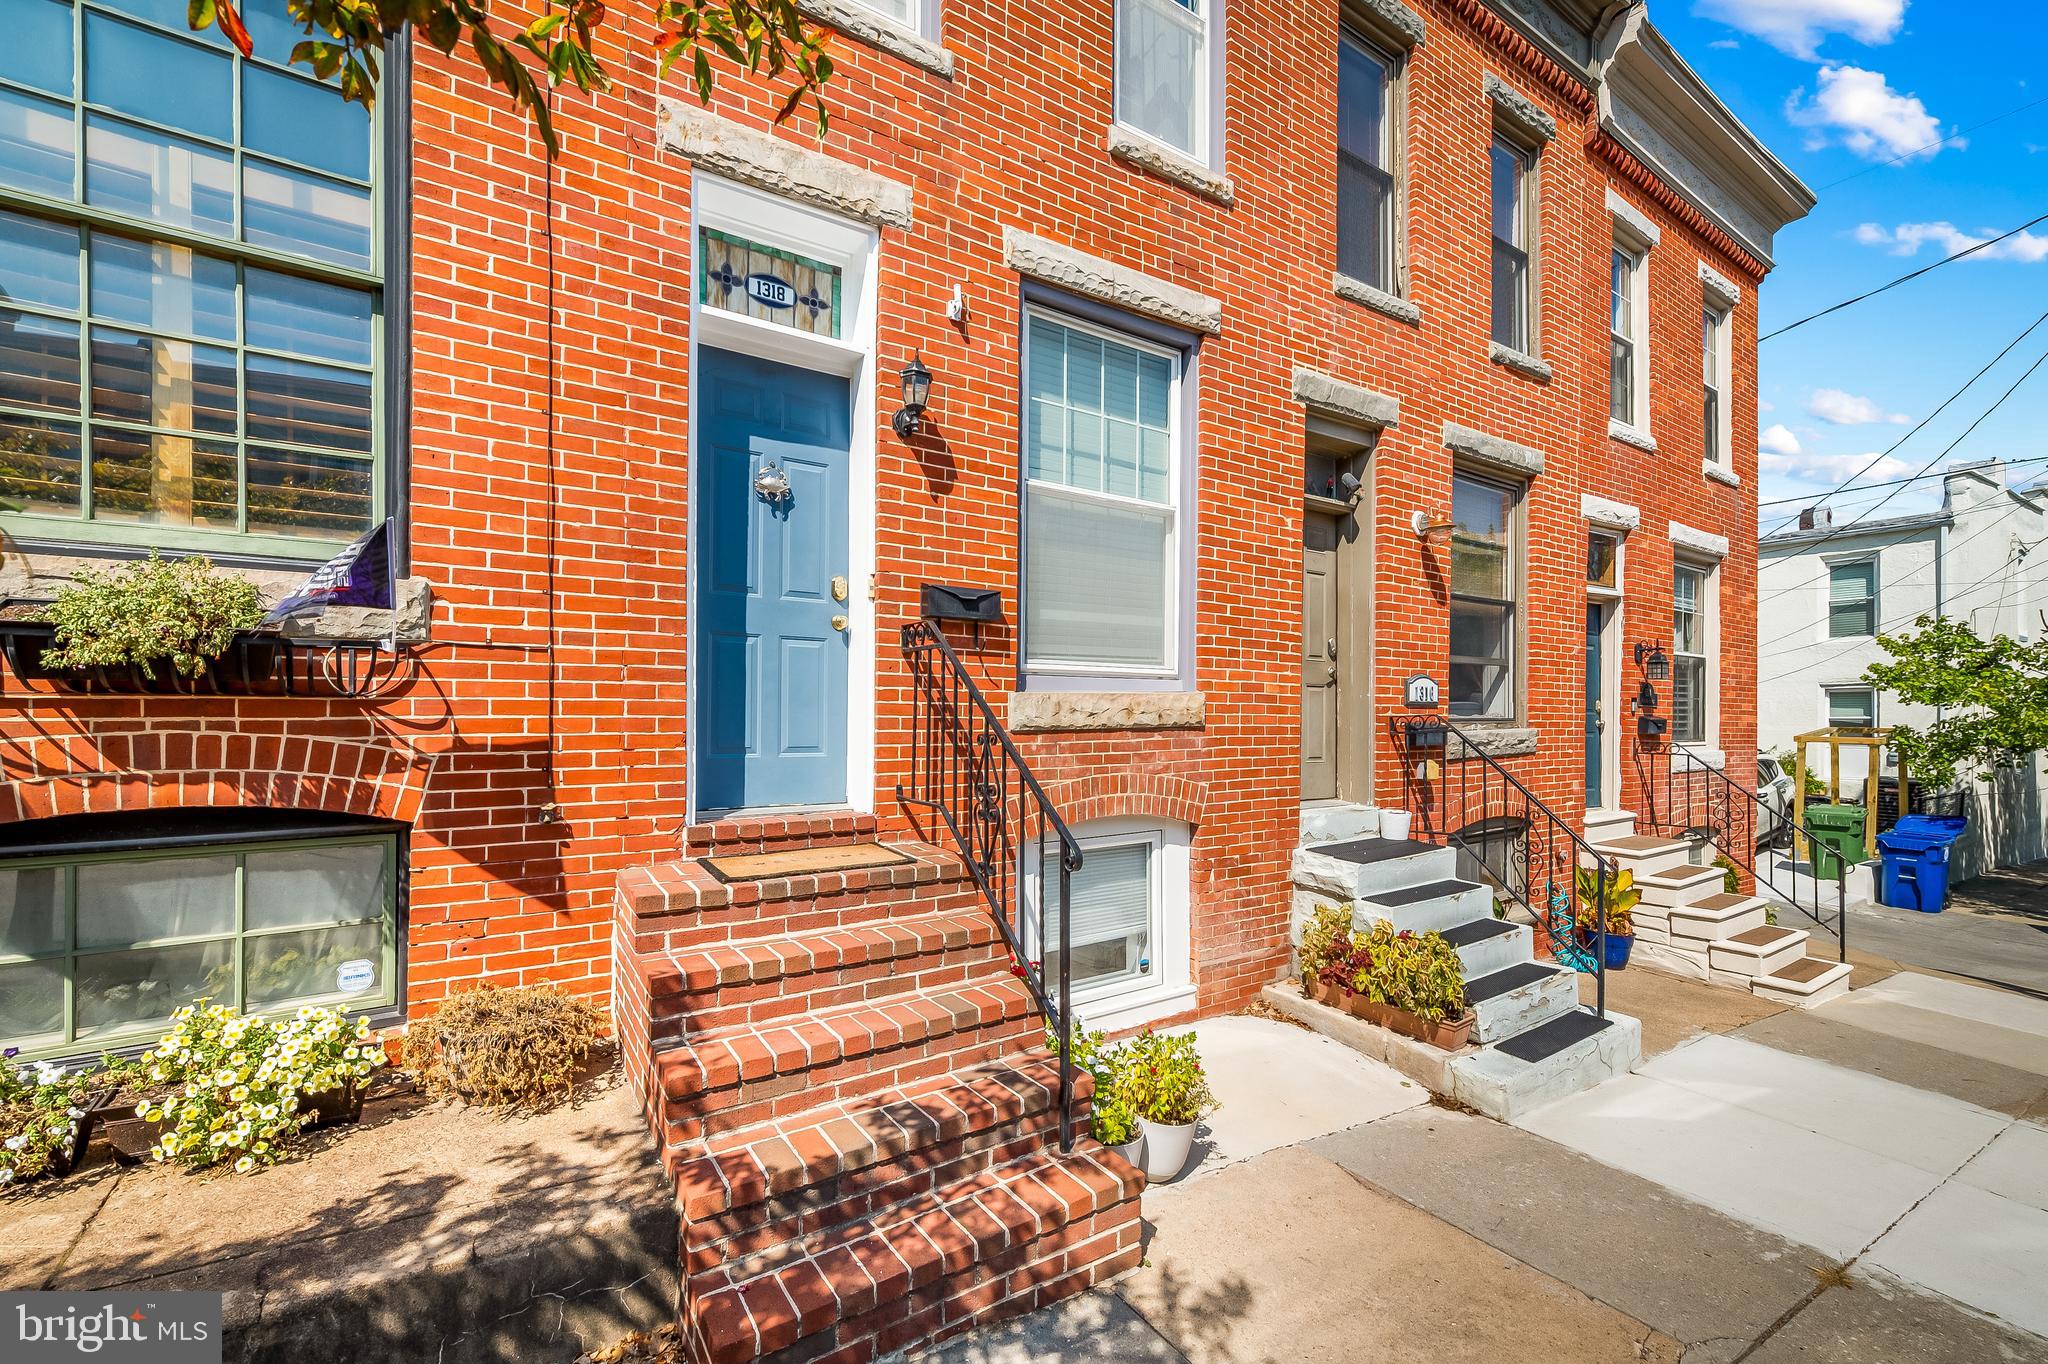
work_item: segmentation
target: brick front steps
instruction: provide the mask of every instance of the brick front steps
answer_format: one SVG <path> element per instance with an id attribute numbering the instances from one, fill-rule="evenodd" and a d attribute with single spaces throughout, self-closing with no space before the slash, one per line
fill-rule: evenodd
<path id="1" fill-rule="evenodd" d="M 623 1058 L 675 1186 L 683 1290 L 679 1324 L 691 1359 L 707 1364 L 760 1359 L 863 1361 L 1057 1299 L 1137 1263 L 1141 1175 L 1083 1135 L 1061 1152 L 1058 1063 L 1042 1046 L 1043 1024 L 982 897 L 955 856 L 927 843 L 891 842 L 913 860 L 898 866 L 759 881 L 720 882 L 694 860 L 714 852 L 829 846 L 873 837 L 873 824 L 850 816 L 807 816 L 800 820 L 731 821 L 686 835 L 687 856 L 622 874 L 614 909 L 615 1007 Z M 1075 1076 L 1074 1131 L 1086 1133 L 1088 1080 Z"/>

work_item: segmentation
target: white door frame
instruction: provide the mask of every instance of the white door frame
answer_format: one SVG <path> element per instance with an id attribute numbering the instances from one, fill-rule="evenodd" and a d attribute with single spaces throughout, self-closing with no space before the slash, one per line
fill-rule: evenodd
<path id="1" fill-rule="evenodd" d="M 693 571 L 698 547 L 699 348 L 709 346 L 848 378 L 852 397 L 849 484 L 849 634 L 845 809 L 874 811 L 875 709 L 877 648 L 875 605 L 867 589 L 876 570 L 876 460 L 875 344 L 878 234 L 873 229 L 701 172 L 693 177 L 688 233 L 689 283 L 687 502 L 689 523 L 686 563 L 686 822 L 701 819 L 694 762 L 696 728 L 700 715 L 695 635 L 698 616 L 698 575 Z M 698 237 L 706 226 L 842 267 L 842 338 L 821 337 L 702 304 L 699 295 Z"/>

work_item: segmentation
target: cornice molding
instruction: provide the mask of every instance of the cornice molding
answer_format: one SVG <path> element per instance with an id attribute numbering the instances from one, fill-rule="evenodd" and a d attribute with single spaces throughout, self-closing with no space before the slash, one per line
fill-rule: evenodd
<path id="1" fill-rule="evenodd" d="M 1767 267 L 1666 183 L 1620 142 L 1596 125 L 1588 125 L 1588 150 L 1606 162 L 1686 227 L 1723 254 L 1743 273 L 1758 282 L 1769 272 Z"/>
<path id="2" fill-rule="evenodd" d="M 1444 0 L 1445 6 L 1486 41 L 1581 115 L 1591 115 L 1596 107 L 1596 96 L 1585 80 L 1551 57 L 1513 25 L 1490 9 L 1482 0 Z"/>

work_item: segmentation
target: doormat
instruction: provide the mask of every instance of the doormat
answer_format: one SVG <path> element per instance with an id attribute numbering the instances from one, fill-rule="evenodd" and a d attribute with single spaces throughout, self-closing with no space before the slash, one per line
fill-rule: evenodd
<path id="1" fill-rule="evenodd" d="M 849 844 L 753 854 L 716 855 L 698 859 L 717 879 L 724 883 L 866 869 L 912 863 L 915 859 L 904 853 L 871 841 Z"/>

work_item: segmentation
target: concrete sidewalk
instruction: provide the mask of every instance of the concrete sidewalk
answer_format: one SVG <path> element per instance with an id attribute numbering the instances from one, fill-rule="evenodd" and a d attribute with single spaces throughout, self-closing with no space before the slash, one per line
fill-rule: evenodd
<path id="1" fill-rule="evenodd" d="M 1882 1251 L 1841 1272 L 1840 1255 L 1752 1219 L 1787 1217 L 1767 1196 L 1719 1210 L 1665 1181 L 1517 1128 L 1404 1097 L 1399 1078 L 1362 1058 L 1330 1057 L 1326 1039 L 1256 1019 L 1213 1020 L 1196 1028 L 1223 1105 L 1210 1129 L 1208 1156 L 1187 1178 L 1147 1192 L 1148 1261 L 1112 1288 L 949 1344 L 925 1358 L 944 1364 L 1152 1361 L 1199 1364 L 1375 1360 L 1462 1364 L 1507 1360 L 1790 1364 L 1979 1364 L 1983 1361 L 2048 1361 L 2048 1342 L 1927 1290 L 1958 1291 L 1935 1248 L 1971 1265 L 1970 1200 L 2038 1201 L 2044 1153 L 2013 1115 L 1745 1038 L 1749 1029 L 1788 1028 L 1809 1016 L 1692 983 L 1642 973 L 1621 986 L 1657 1018 L 1653 1084 L 1700 1105 L 1706 1120 L 1834 1134 L 1825 1154 L 1889 1173 L 1897 1187 L 1873 1208 L 1814 1201 L 1801 1187 L 1834 1178 L 1774 1144 L 1748 1147 L 1749 1162 L 1714 1156 L 1739 1188 L 1769 1189 L 1804 1208 L 1798 1227 L 1840 1245 L 1873 1226 Z M 1957 1011 L 1975 1003 L 1913 978 L 1872 999 L 1882 1010 Z M 1728 1087 L 1712 1062 L 1748 1065 L 1754 1083 Z M 1634 1075 L 1579 1097 L 1583 1101 L 1641 1090 Z M 1641 1146 L 1671 1142 L 1653 1111 Z M 2023 1105 L 2016 1080 L 1977 1075 Z M 1652 1172 L 1681 1179 L 1682 1161 Z M 1707 1017 L 1705 1035 L 1682 1020 Z"/>

